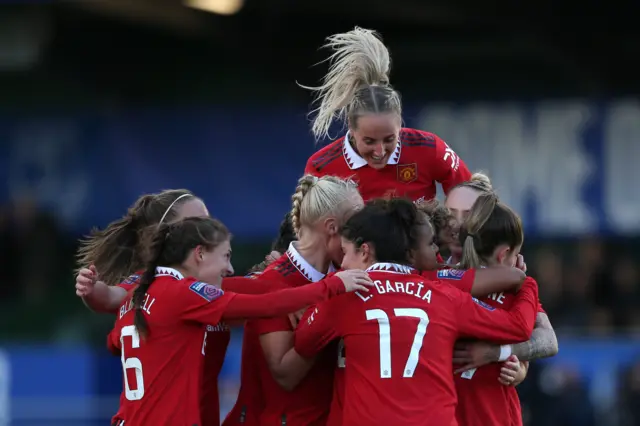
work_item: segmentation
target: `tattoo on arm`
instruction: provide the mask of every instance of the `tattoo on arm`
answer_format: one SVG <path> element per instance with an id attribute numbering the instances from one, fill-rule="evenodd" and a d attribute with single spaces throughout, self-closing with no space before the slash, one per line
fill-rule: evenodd
<path id="1" fill-rule="evenodd" d="M 512 353 L 517 356 L 520 361 L 528 361 L 541 358 L 550 357 L 556 355 L 558 351 L 558 344 L 556 335 L 550 322 L 548 316 L 544 313 L 538 312 L 536 319 L 535 326 L 529 341 L 512 345 Z"/>

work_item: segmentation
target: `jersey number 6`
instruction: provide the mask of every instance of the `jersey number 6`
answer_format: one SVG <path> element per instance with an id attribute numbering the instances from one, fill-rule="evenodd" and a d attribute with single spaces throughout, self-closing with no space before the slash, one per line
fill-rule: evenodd
<path id="1" fill-rule="evenodd" d="M 140 344 L 140 339 L 139 334 L 134 325 L 122 327 L 120 339 L 121 349 L 121 360 L 123 368 L 125 389 L 125 396 L 127 400 L 134 401 L 142 399 L 144 395 L 144 385 L 142 365 L 140 359 L 136 357 L 125 358 L 124 341 L 125 336 L 131 337 L 131 347 L 134 349 L 139 348 Z M 134 369 L 137 385 L 137 389 L 131 390 L 127 377 L 127 369 Z"/>
<path id="2" fill-rule="evenodd" d="M 412 378 L 419 360 L 419 354 L 423 344 L 423 340 L 426 333 L 429 322 L 429 317 L 425 311 L 417 308 L 397 308 L 393 310 L 396 317 L 410 317 L 419 319 L 409 356 L 406 362 L 403 373 L 403 377 L 408 378 Z M 392 378 L 391 349 L 391 330 L 389 318 L 386 312 L 380 309 L 374 309 L 365 311 L 367 320 L 377 320 L 379 327 L 380 367 L 380 374 L 381 378 Z"/>

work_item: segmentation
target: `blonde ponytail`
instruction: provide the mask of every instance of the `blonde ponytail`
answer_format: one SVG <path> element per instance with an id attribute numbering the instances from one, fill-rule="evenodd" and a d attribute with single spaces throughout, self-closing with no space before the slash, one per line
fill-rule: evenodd
<path id="1" fill-rule="evenodd" d="M 332 49 L 334 53 L 329 57 L 330 67 L 320 86 L 314 87 L 300 86 L 316 93 L 318 106 L 312 113 L 316 114 L 312 127 L 312 131 L 317 140 L 329 136 L 329 130 L 334 118 L 345 120 L 358 97 L 358 91 L 369 86 L 389 86 L 390 58 L 389 52 L 375 31 L 356 27 L 353 31 L 333 35 L 327 38 L 327 42 L 323 47 Z M 391 93 L 395 94 L 399 105 L 399 97 L 396 92 L 390 89 Z"/>
<path id="2" fill-rule="evenodd" d="M 324 176 L 320 178 L 310 175 L 306 175 L 299 179 L 297 188 L 292 197 L 291 223 L 296 236 L 300 237 L 300 231 L 304 225 L 311 225 L 321 218 L 331 214 L 337 214 L 340 207 L 345 201 L 355 198 L 362 199 L 357 189 L 357 185 L 352 180 L 345 180 L 332 176 Z"/>

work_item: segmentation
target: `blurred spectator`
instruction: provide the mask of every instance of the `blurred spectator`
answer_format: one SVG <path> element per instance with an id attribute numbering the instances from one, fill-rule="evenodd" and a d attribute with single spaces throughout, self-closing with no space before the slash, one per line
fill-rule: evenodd
<path id="1" fill-rule="evenodd" d="M 636 426 L 640 425 L 640 362 L 638 362 L 627 371 L 624 371 L 622 375 L 620 395 L 620 415 L 621 419 L 620 426 Z"/>
<path id="2" fill-rule="evenodd" d="M 629 257 L 625 257 L 617 261 L 612 271 L 612 287 L 608 290 L 613 294 L 612 301 L 612 307 L 615 306 L 613 310 L 616 327 L 624 327 L 630 325 L 633 313 L 637 310 L 640 305 L 640 293 L 638 287 L 640 275 L 635 261 Z"/>

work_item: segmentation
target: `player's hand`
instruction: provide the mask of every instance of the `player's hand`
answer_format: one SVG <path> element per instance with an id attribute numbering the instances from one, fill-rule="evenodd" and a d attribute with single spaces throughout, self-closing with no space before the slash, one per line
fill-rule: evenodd
<path id="1" fill-rule="evenodd" d="M 526 273 L 527 271 L 527 266 L 522 255 L 518 253 L 516 262 L 515 267 L 521 270 Z"/>
<path id="2" fill-rule="evenodd" d="M 369 291 L 368 287 L 373 286 L 373 282 L 369 276 L 366 271 L 355 269 L 350 270 L 341 271 L 334 275 L 341 279 L 345 287 L 345 292 L 351 292 L 360 291 L 367 292 Z"/>
<path id="3" fill-rule="evenodd" d="M 506 386 L 516 386 L 522 382 L 526 376 L 527 370 L 526 366 L 520 362 L 516 355 L 511 355 L 506 362 L 504 362 L 500 372 L 500 375 L 498 379 L 500 383 Z"/>
<path id="4" fill-rule="evenodd" d="M 300 320 L 306 311 L 307 307 L 302 309 L 296 312 L 289 314 L 288 316 L 293 329 L 295 329 L 297 326 Z"/>
<path id="5" fill-rule="evenodd" d="M 96 266 L 92 265 L 88 268 L 82 268 L 78 273 L 76 277 L 76 282 L 75 286 L 76 290 L 76 295 L 82 297 L 86 297 L 92 293 L 98 278 L 97 277 L 97 272 L 95 267 Z"/>
<path id="6" fill-rule="evenodd" d="M 266 265 L 268 265 L 272 263 L 280 257 L 281 257 L 281 253 L 280 253 L 277 251 L 272 251 L 267 255 L 265 257 L 265 261 Z"/>
<path id="7" fill-rule="evenodd" d="M 485 342 L 477 341 L 479 342 L 457 342 L 454 348 L 453 359 L 453 364 L 463 366 L 455 370 L 454 374 L 460 373 L 470 369 L 477 368 L 490 363 L 498 361 L 500 356 L 500 346 Z"/>

